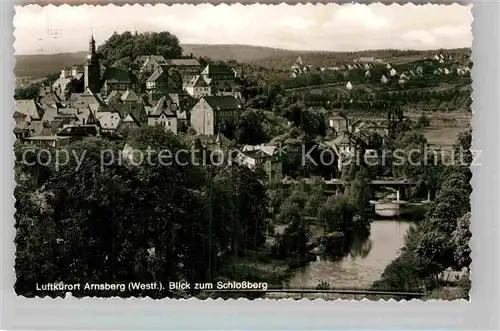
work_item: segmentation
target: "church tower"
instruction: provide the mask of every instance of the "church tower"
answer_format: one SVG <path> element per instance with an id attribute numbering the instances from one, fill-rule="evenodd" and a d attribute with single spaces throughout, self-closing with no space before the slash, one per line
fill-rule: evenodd
<path id="1" fill-rule="evenodd" d="M 100 93 L 100 66 L 98 58 L 96 52 L 95 41 L 92 34 L 89 43 L 89 52 L 86 57 L 86 60 L 84 70 L 84 87 L 85 89 L 89 88 L 92 92 L 96 93 Z"/>

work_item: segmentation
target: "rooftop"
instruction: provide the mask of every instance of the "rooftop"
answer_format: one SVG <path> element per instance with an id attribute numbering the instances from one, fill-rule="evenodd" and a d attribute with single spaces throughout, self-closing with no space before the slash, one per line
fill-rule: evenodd
<path id="1" fill-rule="evenodd" d="M 237 99 L 233 96 L 204 96 L 203 99 L 209 104 L 212 109 L 217 110 L 225 110 L 242 109 L 241 105 Z"/>

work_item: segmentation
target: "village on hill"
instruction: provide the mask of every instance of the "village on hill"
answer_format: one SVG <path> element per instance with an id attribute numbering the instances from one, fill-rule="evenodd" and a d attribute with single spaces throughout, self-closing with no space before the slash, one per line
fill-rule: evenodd
<path id="1" fill-rule="evenodd" d="M 258 101 L 264 93 L 255 95 L 255 90 L 263 90 L 261 82 L 250 84 L 245 71 L 237 62 L 202 63 L 196 58 L 165 59 L 162 55 L 141 55 L 132 60 L 128 68 L 121 66 L 105 66 L 99 60 L 94 39 L 91 37 L 85 62 L 61 69 L 59 76 L 52 81 L 42 80 L 33 85 L 39 87 L 35 97 L 28 99 L 16 98 L 14 116 L 16 123 L 15 134 L 18 139 L 28 142 L 41 142 L 54 146 L 61 146 L 83 135 L 100 135 L 113 138 L 125 137 L 128 132 L 144 125 L 158 125 L 175 134 L 190 132 L 203 137 L 203 141 L 213 143 L 222 126 L 250 108 L 267 108 Z M 384 131 L 384 114 L 377 120 L 359 120 L 355 111 L 385 113 L 388 95 L 409 99 L 414 105 L 422 100 L 410 100 L 415 98 L 429 101 L 439 93 L 439 85 L 450 85 L 449 90 L 442 89 L 441 94 L 452 92 L 463 96 L 454 107 L 444 106 L 443 111 L 453 108 L 468 112 L 470 108 L 470 58 L 466 52 L 456 57 L 437 52 L 433 57 L 398 64 L 399 59 L 394 59 L 393 64 L 386 60 L 366 56 L 354 57 L 350 63 L 344 62 L 336 66 L 324 67 L 305 64 L 300 55 L 290 67 L 289 79 L 283 83 L 281 89 L 308 107 L 313 112 L 321 113 L 328 129 L 334 133 L 330 136 L 340 136 L 347 128 L 345 114 L 353 115 L 352 122 L 361 127 L 376 127 L 379 133 Z M 438 80 L 437 89 L 426 89 L 426 83 L 430 80 Z M 329 142 L 334 145 L 337 152 L 344 147 Z M 448 102 L 450 97 L 446 94 L 443 99 Z M 212 121 L 204 120 L 211 115 Z M 465 82 L 456 85 L 457 80 Z M 253 74 L 246 69 L 248 76 Z"/>

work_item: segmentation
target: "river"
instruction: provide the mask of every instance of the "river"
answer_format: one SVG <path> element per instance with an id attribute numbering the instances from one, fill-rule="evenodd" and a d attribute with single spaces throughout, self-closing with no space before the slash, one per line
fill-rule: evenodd
<path id="1" fill-rule="evenodd" d="M 404 244 L 404 238 L 412 223 L 404 221 L 392 220 L 377 220 L 372 222 L 369 234 L 358 234 L 350 241 L 349 250 L 346 256 L 340 259 L 334 260 L 322 257 L 315 261 L 308 263 L 305 267 L 298 269 L 289 281 L 287 287 L 296 289 L 301 288 L 308 288 L 312 289 L 322 282 L 328 283 L 331 288 L 369 288 L 373 282 L 379 279 L 387 265 L 398 256 L 400 250 Z"/>

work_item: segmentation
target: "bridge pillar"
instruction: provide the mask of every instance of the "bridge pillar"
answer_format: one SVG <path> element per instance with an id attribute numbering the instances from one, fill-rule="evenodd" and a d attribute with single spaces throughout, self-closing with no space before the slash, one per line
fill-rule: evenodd
<path id="1" fill-rule="evenodd" d="M 407 198 L 407 190 L 405 186 L 404 186 L 397 188 L 397 200 L 406 200 Z"/>

